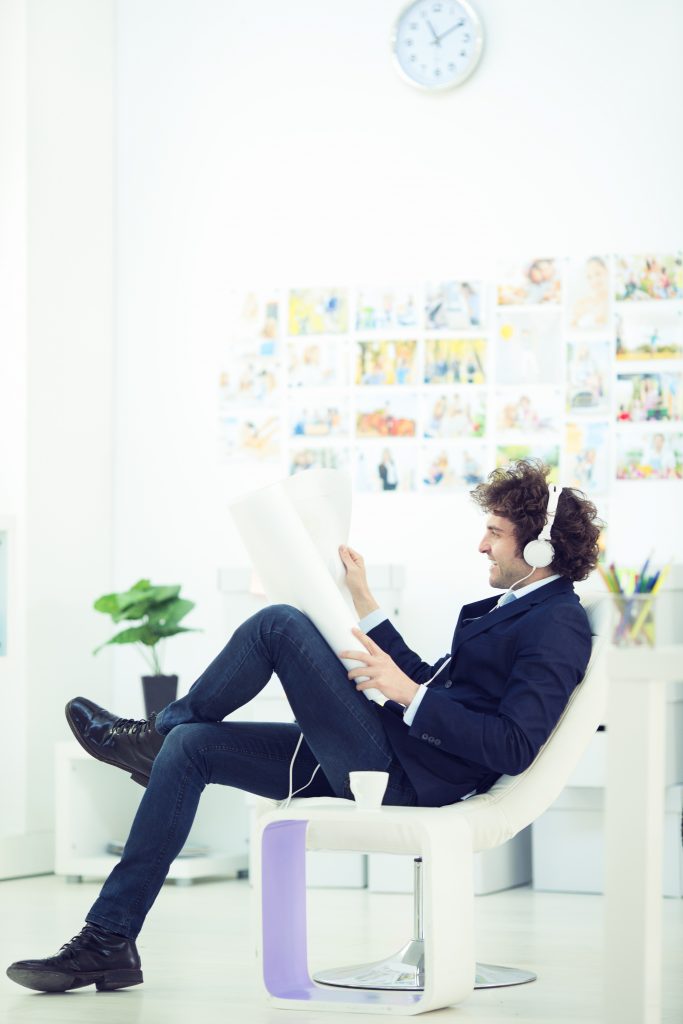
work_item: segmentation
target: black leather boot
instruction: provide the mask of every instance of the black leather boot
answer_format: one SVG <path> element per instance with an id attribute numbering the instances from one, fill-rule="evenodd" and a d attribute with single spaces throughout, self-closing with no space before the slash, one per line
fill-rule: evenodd
<path id="1" fill-rule="evenodd" d="M 112 713 L 83 697 L 77 697 L 67 703 L 65 710 L 67 721 L 74 735 L 83 748 L 96 759 L 120 768 L 130 773 L 133 780 L 146 787 L 155 757 L 161 748 L 165 737 L 156 731 L 154 723 L 156 715 L 152 715 L 149 719 L 138 720 L 117 718 Z"/>
<path id="2" fill-rule="evenodd" d="M 61 992 L 94 984 L 99 991 L 109 991 L 143 983 L 140 958 L 134 941 L 93 924 L 86 924 L 79 934 L 63 945 L 56 955 L 45 959 L 16 961 L 7 970 L 7 976 L 16 983 L 30 989 L 45 992 Z"/>

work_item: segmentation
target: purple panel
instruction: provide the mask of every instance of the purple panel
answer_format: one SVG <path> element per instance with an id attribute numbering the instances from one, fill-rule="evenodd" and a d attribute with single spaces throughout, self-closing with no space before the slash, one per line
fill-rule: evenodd
<path id="1" fill-rule="evenodd" d="M 324 1002 L 355 1003 L 395 1006 L 415 1004 L 421 1000 L 423 993 L 349 989 L 317 985 L 308 973 L 305 862 L 307 820 L 283 820 L 269 824 L 264 830 L 262 838 L 262 915 L 264 984 L 273 997 Z"/>
<path id="2" fill-rule="evenodd" d="M 287 998 L 307 999 L 314 987 L 308 972 L 307 943 L 305 856 L 307 820 L 284 820 L 269 824 L 264 830 L 262 838 L 262 914 L 264 982 L 271 995 Z"/>

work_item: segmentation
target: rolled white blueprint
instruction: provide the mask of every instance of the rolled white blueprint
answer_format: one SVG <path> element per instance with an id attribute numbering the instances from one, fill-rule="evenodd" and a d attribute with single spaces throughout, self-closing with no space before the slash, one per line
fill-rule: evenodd
<path id="1" fill-rule="evenodd" d="M 270 602 L 291 604 L 308 616 L 335 653 L 360 643 L 350 631 L 358 625 L 351 595 L 345 582 L 345 570 L 338 553 L 339 544 L 347 544 L 351 513 L 351 482 L 348 473 L 340 470 L 310 469 L 252 493 L 231 505 L 230 511 Z M 372 688 L 363 692 L 369 698 L 382 705 L 386 699 L 380 690 Z M 363 664 L 355 660 L 340 659 L 348 669 Z"/>

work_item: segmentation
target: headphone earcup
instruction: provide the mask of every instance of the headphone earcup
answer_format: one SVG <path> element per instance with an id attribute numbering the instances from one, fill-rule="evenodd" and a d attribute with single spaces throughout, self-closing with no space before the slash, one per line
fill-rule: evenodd
<path id="1" fill-rule="evenodd" d="M 550 542 L 545 540 L 536 539 L 527 543 L 523 550 L 523 559 L 530 567 L 537 568 L 545 568 L 551 565 L 554 558 L 554 550 L 553 546 Z"/>

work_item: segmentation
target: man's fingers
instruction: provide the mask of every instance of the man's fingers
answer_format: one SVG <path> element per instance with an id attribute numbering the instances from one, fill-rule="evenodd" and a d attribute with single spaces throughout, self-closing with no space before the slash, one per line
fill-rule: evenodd
<path id="1" fill-rule="evenodd" d="M 343 546 L 339 546 L 339 552 L 340 558 L 345 566 L 345 567 L 349 564 L 354 564 L 350 554 L 349 550 Z"/>
<path id="2" fill-rule="evenodd" d="M 349 563 L 356 567 L 363 568 L 363 556 L 354 549 L 346 545 L 340 545 L 338 549 L 340 556 L 345 563 Z"/>
<path id="3" fill-rule="evenodd" d="M 353 680 L 360 676 L 367 679 L 369 670 L 369 666 L 363 666 L 350 670 L 347 674 L 349 679 Z"/>
<path id="4" fill-rule="evenodd" d="M 365 664 L 370 664 L 371 658 L 368 651 L 343 651 L 338 654 L 340 658 L 351 660 L 361 661 Z"/>
<path id="5" fill-rule="evenodd" d="M 352 631 L 361 641 L 369 652 L 374 655 L 382 653 L 381 648 L 368 636 L 363 633 L 357 628 L 353 628 Z"/>

